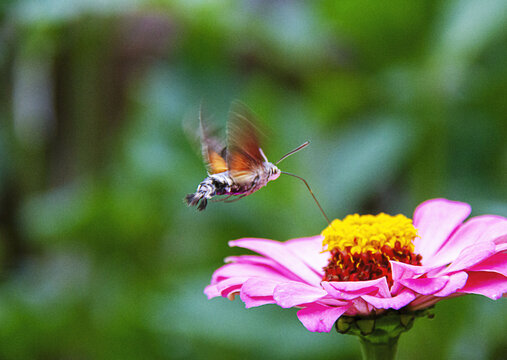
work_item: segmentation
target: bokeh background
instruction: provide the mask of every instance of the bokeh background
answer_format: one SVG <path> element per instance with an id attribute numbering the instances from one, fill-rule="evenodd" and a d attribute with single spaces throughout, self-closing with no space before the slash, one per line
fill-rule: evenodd
<path id="1" fill-rule="evenodd" d="M 209 122 L 223 129 L 231 101 L 239 98 L 255 111 L 266 134 L 262 147 L 271 161 L 308 139 L 312 145 L 281 164 L 282 169 L 305 177 L 332 219 L 351 213 L 403 213 L 410 216 L 417 204 L 428 198 L 443 197 L 471 203 L 474 215 L 488 213 L 507 216 L 507 2 L 503 0 L 403 1 L 248 1 L 34 0 L 1 2 L 0 9 L 0 359 L 359 359 L 357 339 L 340 334 L 310 334 L 296 319 L 296 311 L 269 306 L 246 310 L 240 300 L 206 299 L 202 290 L 226 256 L 245 252 L 227 247 L 227 240 L 243 237 L 262 237 L 283 240 L 320 233 L 326 224 L 302 182 L 283 176 L 254 195 L 233 204 L 211 204 L 203 214 L 188 208 L 181 201 L 206 176 L 194 135 L 200 102 L 204 103 Z M 438 303 L 434 320 L 422 319 L 400 340 L 399 359 L 505 359 L 507 348 L 507 303 L 473 295 Z"/>

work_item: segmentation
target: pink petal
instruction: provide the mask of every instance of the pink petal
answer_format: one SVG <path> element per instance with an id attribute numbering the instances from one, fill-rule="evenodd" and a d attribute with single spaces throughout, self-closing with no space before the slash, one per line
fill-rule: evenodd
<path id="1" fill-rule="evenodd" d="M 212 277 L 211 284 L 216 283 L 224 279 L 235 277 L 259 277 L 271 279 L 275 280 L 286 281 L 290 279 L 284 276 L 278 272 L 271 268 L 263 265 L 246 264 L 236 263 L 230 263 L 221 267 L 214 272 Z"/>
<path id="2" fill-rule="evenodd" d="M 375 309 L 375 307 L 365 301 L 364 299 L 360 298 L 356 298 L 356 299 L 349 301 L 350 305 L 345 314 L 350 316 L 363 315 L 370 315 Z"/>
<path id="3" fill-rule="evenodd" d="M 254 278 L 250 278 L 245 282 L 241 288 L 240 296 L 241 300 L 245 303 L 245 307 L 248 308 L 269 304 L 275 303 L 273 296 L 274 289 L 279 282 L 266 279 Z"/>
<path id="4" fill-rule="evenodd" d="M 290 250 L 295 255 L 302 260 L 305 264 L 316 272 L 321 279 L 324 274 L 323 267 L 327 265 L 330 254 L 327 252 L 322 253 L 322 235 L 312 237 L 292 239 L 284 243 L 284 246 Z"/>
<path id="5" fill-rule="evenodd" d="M 483 261 L 482 262 L 471 267 L 469 270 L 476 271 L 487 271 L 494 272 L 504 275 L 502 276 L 507 276 L 507 253 L 498 253 Z"/>
<path id="6" fill-rule="evenodd" d="M 414 225 L 418 230 L 418 237 L 414 240 L 415 252 L 421 255 L 423 264 L 427 264 L 429 260 L 448 238 L 455 229 L 459 225 L 469 216 L 471 209 L 469 204 L 443 199 L 434 199 L 423 202 L 416 208 L 413 219 Z"/>
<path id="7" fill-rule="evenodd" d="M 275 281 L 267 279 L 257 278 L 250 278 L 244 283 L 241 289 L 241 292 L 246 294 L 250 296 L 273 296 L 274 290 L 276 286 L 280 284 L 280 281 Z"/>
<path id="8" fill-rule="evenodd" d="M 450 273 L 466 269 L 472 266 L 493 255 L 495 251 L 495 243 L 487 241 L 489 242 L 484 241 L 470 246 L 461 251 L 456 260 L 452 262 L 449 266 L 442 271 L 442 273 Z"/>
<path id="9" fill-rule="evenodd" d="M 457 292 L 480 294 L 488 297 L 492 299 L 496 300 L 503 296 L 507 291 L 507 277 L 497 273 L 491 272 L 474 272 L 470 271 L 468 274 L 468 280 L 466 286 L 461 289 Z"/>
<path id="10" fill-rule="evenodd" d="M 495 239 L 494 242 L 496 245 L 496 252 L 504 251 L 507 250 L 507 235 L 503 235 L 505 236 L 501 236 Z"/>
<path id="11" fill-rule="evenodd" d="M 417 293 L 424 295 L 428 295 L 433 294 L 439 291 L 447 284 L 449 280 L 449 276 L 443 276 L 438 278 L 425 278 L 407 279 L 403 279 L 399 281 L 402 285 L 412 290 Z"/>
<path id="12" fill-rule="evenodd" d="M 330 282 L 322 282 L 321 284 L 328 294 L 334 298 L 338 299 L 351 300 L 367 294 L 384 297 L 390 297 L 389 288 L 385 277 L 383 277 L 378 279 L 365 281 L 352 281 Z"/>
<path id="13" fill-rule="evenodd" d="M 409 278 L 415 278 L 427 273 L 431 271 L 436 269 L 438 267 L 432 266 L 423 266 L 413 265 L 395 261 L 390 261 L 392 273 L 393 280 L 397 280 Z"/>
<path id="14" fill-rule="evenodd" d="M 219 282 L 216 284 L 216 288 L 221 296 L 226 298 L 230 296 L 232 293 L 239 292 L 244 282 L 248 281 L 248 277 L 236 277 L 234 278 L 229 278 Z"/>
<path id="15" fill-rule="evenodd" d="M 497 222 L 489 226 L 482 234 L 479 240 L 482 241 L 489 241 L 497 239 L 500 237 L 507 235 L 507 218 L 493 215 L 488 215 L 491 217 L 497 218 Z"/>
<path id="16" fill-rule="evenodd" d="M 290 282 L 292 283 L 283 283 L 276 286 L 273 296 L 277 304 L 283 308 L 289 308 L 294 306 L 313 302 L 318 300 L 327 295 L 327 292 L 321 288 L 312 286 L 302 283 Z"/>
<path id="17" fill-rule="evenodd" d="M 376 308 L 381 309 L 387 309 L 391 308 L 397 310 L 407 305 L 414 300 L 416 296 L 411 290 L 405 289 L 397 295 L 393 297 L 382 298 L 369 295 L 364 295 L 360 297 Z"/>
<path id="18" fill-rule="evenodd" d="M 276 303 L 272 296 L 267 296 L 251 297 L 241 292 L 240 295 L 241 300 L 245 303 L 245 308 L 249 308 L 256 307 L 269 304 L 274 304 Z"/>
<path id="19" fill-rule="evenodd" d="M 445 297 L 449 296 L 465 286 L 468 278 L 468 273 L 462 271 L 449 275 L 449 280 L 445 286 L 439 291 L 433 294 L 433 296 L 440 297 Z"/>
<path id="20" fill-rule="evenodd" d="M 312 304 L 305 308 L 298 311 L 297 315 L 299 319 L 308 330 L 314 332 L 329 332 L 332 328 L 337 319 L 347 310 L 347 307 L 331 307 L 318 304 Z"/>
<path id="21" fill-rule="evenodd" d="M 350 304 L 350 301 L 346 300 L 339 300 L 327 297 L 325 297 L 319 300 L 319 302 L 320 304 L 325 305 L 336 307 L 346 306 L 346 305 Z"/>
<path id="22" fill-rule="evenodd" d="M 348 309 L 346 313 L 347 315 L 351 314 L 358 315 L 370 315 L 375 309 L 375 307 L 361 298 L 358 298 L 351 301 L 352 304 Z"/>
<path id="23" fill-rule="evenodd" d="M 396 294 L 400 292 L 404 288 L 400 281 L 400 280 L 405 279 L 410 279 L 417 278 L 423 275 L 440 269 L 440 267 L 428 266 L 420 266 L 407 264 L 395 261 L 390 261 L 392 271 L 393 285 L 391 288 L 391 294 Z"/>
<path id="24" fill-rule="evenodd" d="M 455 233 L 451 236 L 433 256 L 431 259 L 427 259 L 427 263 L 434 265 L 445 265 L 457 259 L 461 251 L 470 246 L 483 241 L 491 241 L 500 236 L 507 233 L 507 219 L 497 216 L 485 215 L 472 218 L 457 229 Z"/>
<path id="25" fill-rule="evenodd" d="M 211 285 L 206 286 L 204 290 L 204 293 L 207 297 L 209 299 L 220 296 L 220 292 L 218 290 L 216 285 L 215 284 L 211 284 Z"/>
<path id="26" fill-rule="evenodd" d="M 296 275 L 302 280 L 310 284 L 318 285 L 322 279 L 303 262 L 288 249 L 283 246 L 280 242 L 264 239 L 245 238 L 229 242 L 229 246 L 239 246 L 253 251 L 272 259 Z"/>
<path id="27" fill-rule="evenodd" d="M 262 256 L 256 255 L 241 255 L 239 256 L 230 256 L 225 258 L 224 261 L 226 263 L 238 263 L 245 264 L 262 265 L 277 269 L 285 269 L 274 261 L 268 258 Z"/>
<path id="28" fill-rule="evenodd" d="M 276 271 L 280 276 L 280 274 L 287 279 L 294 280 L 299 280 L 299 278 L 291 272 L 273 260 L 262 256 L 254 255 L 243 255 L 239 256 L 232 256 L 225 258 L 225 262 L 229 263 L 244 264 L 248 264 L 258 266 L 272 270 Z"/>

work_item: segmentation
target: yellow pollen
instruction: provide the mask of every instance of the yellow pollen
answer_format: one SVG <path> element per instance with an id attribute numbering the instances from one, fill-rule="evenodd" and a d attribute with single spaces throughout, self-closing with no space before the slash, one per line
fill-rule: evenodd
<path id="1" fill-rule="evenodd" d="M 384 213 L 376 215 L 359 215 L 357 214 L 349 215 L 342 220 L 336 219 L 325 229 L 321 233 L 324 237 L 323 244 L 325 251 L 350 248 L 351 254 L 365 253 L 369 251 L 373 253 L 380 252 L 384 244 L 394 249 L 396 242 L 400 242 L 401 247 L 407 246 L 410 252 L 414 252 L 414 246 L 412 242 L 417 235 L 417 229 L 412 225 L 412 220 L 400 214 L 395 216 L 388 215 Z"/>

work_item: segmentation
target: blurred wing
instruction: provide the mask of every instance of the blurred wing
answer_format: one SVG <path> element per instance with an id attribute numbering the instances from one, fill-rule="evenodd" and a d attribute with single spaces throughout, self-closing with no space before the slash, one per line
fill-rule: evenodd
<path id="1" fill-rule="evenodd" d="M 224 172 L 228 170 L 227 164 L 225 160 L 226 148 L 221 141 L 210 135 L 208 130 L 203 123 L 202 116 L 202 109 L 201 107 L 199 116 L 200 124 L 201 141 L 202 153 L 203 158 L 206 164 L 207 170 L 209 174 L 214 174 Z"/>
<path id="2" fill-rule="evenodd" d="M 243 105 L 239 103 L 234 103 L 230 113 L 230 118 L 228 123 L 227 134 L 228 147 L 227 154 L 227 165 L 232 177 L 237 181 L 242 182 L 248 182 L 256 176 L 258 169 L 263 167 L 264 159 L 260 150 L 259 139 L 259 134 L 254 122 L 254 118 L 251 112 Z"/>
<path id="3" fill-rule="evenodd" d="M 224 158 L 217 153 L 213 151 L 208 151 L 208 158 L 207 165 L 208 173 L 211 174 L 215 174 L 224 172 L 228 170 L 226 162 Z"/>
<path id="4" fill-rule="evenodd" d="M 231 172 L 230 174 L 235 183 L 241 186 L 247 186 L 248 188 L 252 188 L 254 184 L 255 179 L 259 176 L 257 172 Z"/>

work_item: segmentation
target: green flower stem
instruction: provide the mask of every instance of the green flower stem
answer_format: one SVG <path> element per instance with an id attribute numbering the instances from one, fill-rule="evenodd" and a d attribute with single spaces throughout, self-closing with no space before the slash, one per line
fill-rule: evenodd
<path id="1" fill-rule="evenodd" d="M 430 309 L 426 309 L 413 312 L 401 310 L 399 311 L 390 310 L 379 314 L 375 314 L 365 317 L 353 317 L 343 316 L 339 318 L 335 325 L 338 332 L 345 334 L 355 335 L 359 337 L 361 345 L 361 349 L 364 360 L 392 360 L 396 358 L 397 345 L 399 338 L 403 332 L 407 331 L 411 328 L 416 317 L 434 317 Z"/>
<path id="2" fill-rule="evenodd" d="M 378 343 L 370 342 L 367 337 L 360 337 L 360 339 L 362 358 L 365 360 L 392 360 L 396 358 L 397 345 L 399 337 L 394 339 L 388 343 Z"/>

